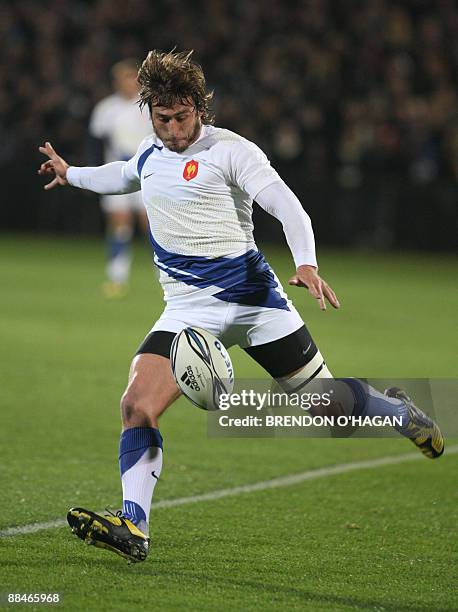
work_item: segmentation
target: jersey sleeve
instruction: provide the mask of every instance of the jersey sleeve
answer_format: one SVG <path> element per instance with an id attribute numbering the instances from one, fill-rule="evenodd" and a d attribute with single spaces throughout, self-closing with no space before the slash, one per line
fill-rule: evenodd
<path id="1" fill-rule="evenodd" d="M 127 161 L 119 161 L 113 162 L 97 167 L 70 167 L 67 172 L 67 179 L 70 185 L 81 188 L 90 190 L 96 193 L 107 195 L 112 194 L 114 195 L 135 192 L 141 190 L 141 183 L 138 168 L 142 158 L 147 152 L 151 141 L 151 137 L 146 137 L 139 146 L 135 155 Z"/>
<path id="2" fill-rule="evenodd" d="M 282 224 L 284 233 L 295 263 L 296 268 L 302 265 L 310 265 L 318 268 L 316 256 L 314 234 L 310 218 L 303 208 L 299 200 L 287 185 L 282 180 L 264 188 L 257 196 L 256 201 L 264 210 L 279 220 Z"/>
<path id="3" fill-rule="evenodd" d="M 231 150 L 230 163 L 230 177 L 232 182 L 250 196 L 254 201 L 259 192 L 271 184 L 281 180 L 280 176 L 272 167 L 267 157 L 259 147 L 250 141 L 243 140 L 234 144 Z"/>
<path id="4" fill-rule="evenodd" d="M 69 184 L 75 187 L 86 189 L 99 194 L 108 195 L 116 195 L 135 192 L 140 190 L 140 182 L 137 177 L 133 174 L 128 166 L 128 162 L 117 161 L 96 167 L 69 167 L 67 171 L 67 179 Z"/>

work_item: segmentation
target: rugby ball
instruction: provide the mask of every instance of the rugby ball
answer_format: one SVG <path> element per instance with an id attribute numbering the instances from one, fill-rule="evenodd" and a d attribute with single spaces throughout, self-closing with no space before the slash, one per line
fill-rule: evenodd
<path id="1" fill-rule="evenodd" d="M 234 380 L 232 363 L 228 353 L 221 341 L 204 329 L 197 327 L 187 327 L 177 334 L 171 346 L 170 360 L 172 371 L 178 386 L 184 395 L 195 405 L 206 410 L 219 410 L 219 398 L 221 394 L 229 394 L 233 391 Z"/>

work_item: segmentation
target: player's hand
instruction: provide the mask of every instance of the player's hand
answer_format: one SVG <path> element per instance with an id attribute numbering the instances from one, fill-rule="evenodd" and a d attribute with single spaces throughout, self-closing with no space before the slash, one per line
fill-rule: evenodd
<path id="1" fill-rule="evenodd" d="M 55 152 L 50 142 L 46 142 L 44 145 L 39 147 L 39 151 L 49 157 L 49 159 L 41 165 L 38 171 L 38 175 L 54 175 L 54 179 L 43 187 L 46 191 L 60 185 L 62 186 L 67 184 L 66 174 L 69 167 L 69 164 Z"/>
<path id="2" fill-rule="evenodd" d="M 321 310 L 326 310 L 325 298 L 336 309 L 340 307 L 340 304 L 334 292 L 328 284 L 318 275 L 315 267 L 307 265 L 302 265 L 297 268 L 296 273 L 289 281 L 289 285 L 292 285 L 307 288 L 312 296 L 317 299 Z"/>

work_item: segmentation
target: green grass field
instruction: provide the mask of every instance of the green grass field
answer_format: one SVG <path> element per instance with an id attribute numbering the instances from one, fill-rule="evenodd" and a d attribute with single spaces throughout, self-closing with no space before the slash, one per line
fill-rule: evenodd
<path id="1" fill-rule="evenodd" d="M 146 563 L 129 566 L 121 558 L 82 544 L 64 526 L 0 538 L 0 593 L 62 593 L 62 610 L 391 610 L 457 610 L 456 572 L 457 454 L 449 453 L 436 462 L 424 459 L 325 476 L 293 485 L 153 510 L 151 518 L 152 549 Z M 97 509 L 121 506 L 117 454 L 120 426 L 118 408 L 132 354 L 161 311 L 162 297 L 150 264 L 149 248 L 137 243 L 131 293 L 122 301 L 106 302 L 99 292 L 104 267 L 102 242 L 91 240 L 70 240 L 3 235 L 0 242 L 2 379 L 0 444 L 3 499 L 0 530 L 63 518 L 72 504 Z M 400 256 L 326 252 L 321 255 L 321 272 L 341 298 L 342 310 L 322 313 L 302 289 L 289 290 L 335 376 L 456 378 L 456 315 L 458 303 L 455 262 L 445 257 L 408 255 Z M 414 447 L 404 439 L 207 439 L 205 414 L 181 398 L 163 418 L 164 467 L 154 500 L 165 501 L 253 483 L 324 467 L 415 452 Z M 261 370 L 239 349 L 231 350 L 237 376 L 262 377 Z M 286 250 L 266 249 L 266 254 L 285 285 L 291 269 Z"/>

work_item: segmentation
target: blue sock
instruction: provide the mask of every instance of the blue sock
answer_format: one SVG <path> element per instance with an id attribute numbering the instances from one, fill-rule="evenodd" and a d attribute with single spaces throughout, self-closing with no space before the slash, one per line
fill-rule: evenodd
<path id="1" fill-rule="evenodd" d="M 369 385 L 357 379 L 349 378 L 345 378 L 340 380 L 348 385 L 354 394 L 355 402 L 353 412 L 353 416 L 370 417 L 380 416 L 381 417 L 396 417 L 402 419 L 402 425 L 395 425 L 395 429 L 402 433 L 409 421 L 409 414 L 406 404 L 401 400 L 389 397 L 379 392 Z"/>
<path id="2" fill-rule="evenodd" d="M 110 281 L 123 284 L 127 283 L 130 271 L 131 259 L 131 251 L 130 247 L 132 238 L 132 230 L 127 226 L 120 227 L 109 231 L 107 238 L 107 253 L 108 257 L 107 270 L 107 275 Z"/>
<path id="3" fill-rule="evenodd" d="M 121 435 L 119 451 L 119 459 L 123 493 L 123 514 L 143 532 L 147 534 L 152 497 L 155 486 L 160 476 L 162 465 L 162 438 L 158 429 L 146 427 L 127 428 Z"/>

